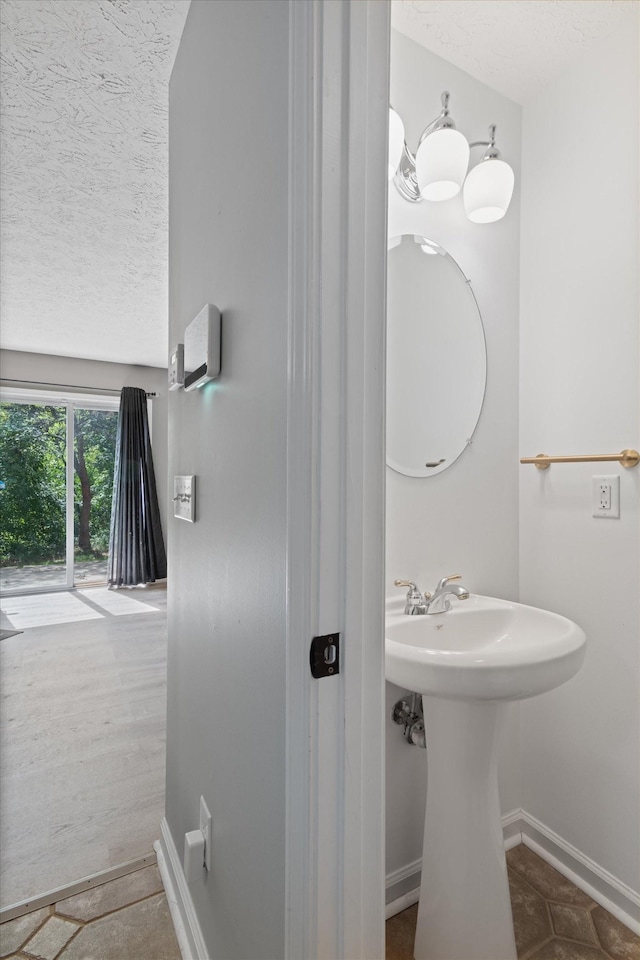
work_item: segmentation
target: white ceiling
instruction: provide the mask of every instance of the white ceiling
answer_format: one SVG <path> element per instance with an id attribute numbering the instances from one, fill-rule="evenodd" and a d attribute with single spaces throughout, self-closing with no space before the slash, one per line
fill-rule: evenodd
<path id="1" fill-rule="evenodd" d="M 392 26 L 425 47 L 511 99 L 523 104 L 542 87 L 547 85 L 592 45 L 628 23 L 630 29 L 637 29 L 636 15 L 640 0 L 392 0 Z"/>
<path id="2" fill-rule="evenodd" d="M 2 347 L 49 354 L 165 366 L 167 353 L 167 84 L 190 0 L 2 0 L 0 45 L 2 91 L 0 208 Z M 394 0 L 392 20 L 394 27 L 516 101 L 523 102 L 591 44 L 620 26 L 639 0 Z"/>
<path id="3" fill-rule="evenodd" d="M 1 186 L 2 344 L 3 348 L 150 365 L 167 365 L 167 104 L 168 82 L 189 5 L 187 0 L 1 0 Z"/>

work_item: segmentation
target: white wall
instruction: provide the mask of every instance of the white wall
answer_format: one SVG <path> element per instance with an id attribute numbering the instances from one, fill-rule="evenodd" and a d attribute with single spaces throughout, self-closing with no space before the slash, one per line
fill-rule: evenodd
<path id="1" fill-rule="evenodd" d="M 153 401 L 151 422 L 153 459 L 162 525 L 166 537 L 169 496 L 168 479 L 167 390 L 167 371 L 162 368 L 106 362 L 17 351 L 1 350 L 0 355 L 0 371 L 3 378 L 62 384 L 78 387 L 89 387 L 119 390 L 124 386 L 135 386 L 157 394 Z"/>
<path id="2" fill-rule="evenodd" d="M 218 381 L 192 393 L 176 392 L 169 396 L 170 473 L 198 475 L 198 519 L 193 526 L 175 520 L 169 524 L 169 655 L 168 664 L 167 819 L 173 842 L 181 854 L 185 832 L 197 828 L 199 796 L 203 794 L 213 818 L 213 869 L 206 879 L 190 884 L 192 899 L 211 957 L 260 959 L 284 957 L 285 859 L 286 428 L 288 288 L 288 3 L 193 0 L 170 83 L 170 342 L 180 341 L 185 327 L 207 301 L 216 303 L 223 313 L 222 372 Z"/>
<path id="3" fill-rule="evenodd" d="M 602 44 L 524 107 L 522 195 L 520 450 L 522 455 L 611 453 L 640 445 L 638 378 L 639 297 L 638 8 L 625 29 Z M 615 464 L 553 465 L 545 472 L 522 466 L 520 476 L 520 599 L 567 615 L 582 626 L 589 638 L 583 670 L 563 688 L 522 704 L 523 808 L 631 888 L 640 891 L 640 763 L 639 662 L 640 650 L 639 569 L 640 523 L 639 510 L 640 468 L 627 470 Z M 621 517 L 617 521 L 591 518 L 591 476 L 598 474 L 620 475 Z"/>
<path id="4" fill-rule="evenodd" d="M 443 245 L 470 279 L 482 314 L 487 343 L 488 373 L 485 405 L 471 446 L 451 467 L 435 477 L 423 479 L 406 478 L 387 468 L 387 523 L 386 596 L 397 594 L 392 582 L 397 577 L 414 579 L 424 591 L 433 587 L 441 576 L 460 572 L 470 591 L 517 600 L 518 516 L 518 358 L 519 208 L 521 107 L 396 31 L 391 32 L 391 102 L 405 123 L 407 143 L 414 152 L 422 129 L 440 112 L 440 95 L 445 88 L 451 93 L 450 110 L 458 127 L 471 140 L 486 139 L 489 123 L 498 124 L 498 146 L 516 173 L 516 190 L 508 215 L 497 224 L 473 225 L 465 216 L 461 196 L 442 204 L 409 204 L 390 186 L 389 235 L 420 233 Z M 426 775 L 424 752 L 404 744 L 400 728 L 387 721 L 387 874 L 421 857 Z M 519 806 L 518 706 L 509 707 L 509 722 L 501 766 L 501 799 L 504 812 Z M 401 690 L 387 683 L 388 715 Z M 478 160 L 482 152 L 476 149 L 472 157 Z"/>

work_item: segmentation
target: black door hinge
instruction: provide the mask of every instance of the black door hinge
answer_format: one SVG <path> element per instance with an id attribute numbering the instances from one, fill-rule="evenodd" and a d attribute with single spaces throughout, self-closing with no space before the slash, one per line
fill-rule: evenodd
<path id="1" fill-rule="evenodd" d="M 312 676 L 317 679 L 339 674 L 340 668 L 340 633 L 335 633 L 321 636 L 313 638 L 310 650 L 310 664 Z"/>

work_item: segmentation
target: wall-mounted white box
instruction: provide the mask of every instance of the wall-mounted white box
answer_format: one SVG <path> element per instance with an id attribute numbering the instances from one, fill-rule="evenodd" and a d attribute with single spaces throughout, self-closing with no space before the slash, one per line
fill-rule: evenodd
<path id="1" fill-rule="evenodd" d="M 189 522 L 195 522 L 196 516 L 196 507 L 195 503 L 196 489 L 196 478 L 193 474 L 188 476 L 174 476 L 173 495 L 174 517 L 185 520 Z"/>
<path id="2" fill-rule="evenodd" d="M 188 391 L 196 389 L 211 380 L 217 378 L 220 372 L 221 354 L 221 313 L 215 305 L 207 304 L 187 326 L 184 336 L 184 389 Z"/>

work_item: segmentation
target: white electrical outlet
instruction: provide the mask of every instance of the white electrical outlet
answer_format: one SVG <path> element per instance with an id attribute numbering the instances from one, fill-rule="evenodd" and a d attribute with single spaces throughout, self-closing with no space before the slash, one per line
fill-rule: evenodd
<path id="1" fill-rule="evenodd" d="M 212 843 L 212 819 L 205 801 L 201 795 L 200 800 L 200 830 L 204 838 L 204 864 L 207 870 L 211 871 Z"/>
<path id="2" fill-rule="evenodd" d="M 619 476 L 592 476 L 592 517 L 616 519 L 620 517 L 620 505 Z"/>

